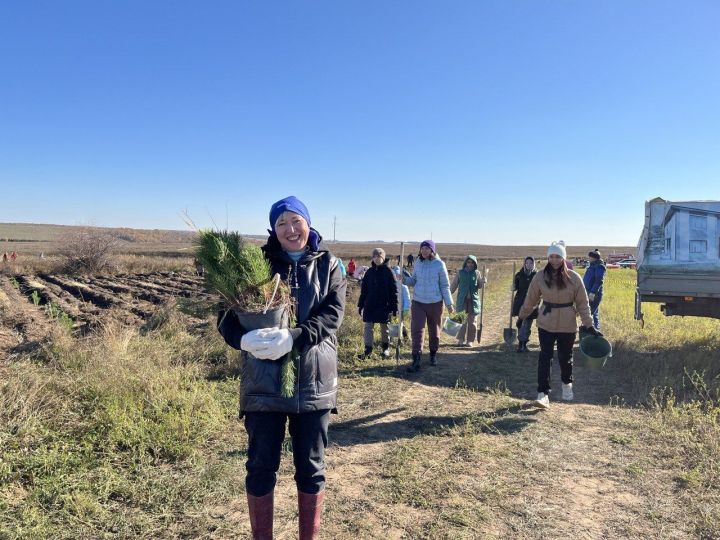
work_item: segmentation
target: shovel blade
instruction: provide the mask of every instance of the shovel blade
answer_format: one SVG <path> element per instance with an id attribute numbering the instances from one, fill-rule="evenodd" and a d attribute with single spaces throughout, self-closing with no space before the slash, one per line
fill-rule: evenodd
<path id="1" fill-rule="evenodd" d="M 513 328 L 505 328 L 503 331 L 503 336 L 504 340 L 507 345 L 512 345 L 516 342 L 517 334 L 517 330 Z"/>

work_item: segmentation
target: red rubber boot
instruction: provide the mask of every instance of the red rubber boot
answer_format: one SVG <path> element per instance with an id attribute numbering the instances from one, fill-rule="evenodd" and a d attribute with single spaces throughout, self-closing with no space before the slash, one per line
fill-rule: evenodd
<path id="1" fill-rule="evenodd" d="M 247 494 L 248 506 L 253 540 L 273 540 L 273 522 L 274 500 L 274 492 L 271 492 L 265 496 L 257 497 Z"/>
<path id="2" fill-rule="evenodd" d="M 299 526 L 299 540 L 317 540 L 320 528 L 320 522 L 324 499 L 324 490 L 314 495 L 298 492 Z"/>

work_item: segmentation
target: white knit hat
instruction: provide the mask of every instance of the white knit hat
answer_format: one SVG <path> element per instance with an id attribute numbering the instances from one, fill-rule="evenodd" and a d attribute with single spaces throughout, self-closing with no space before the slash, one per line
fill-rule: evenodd
<path id="1" fill-rule="evenodd" d="M 564 260 L 566 257 L 566 251 L 565 244 L 563 240 L 553 241 L 549 247 L 547 253 L 548 257 L 553 254 L 561 256 Z"/>

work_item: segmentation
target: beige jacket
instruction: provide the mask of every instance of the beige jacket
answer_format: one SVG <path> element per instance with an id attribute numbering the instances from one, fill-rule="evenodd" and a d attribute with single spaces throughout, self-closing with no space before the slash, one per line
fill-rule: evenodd
<path id="1" fill-rule="evenodd" d="M 543 313 L 544 309 L 540 306 L 537 322 L 538 327 L 550 332 L 573 333 L 577 331 L 577 318 L 579 314 L 583 326 L 589 326 L 593 325 L 587 294 L 581 276 L 574 271 L 568 270 L 571 282 L 563 289 L 549 288 L 544 280 L 544 271 L 539 271 L 530 283 L 527 295 L 519 314 L 519 319 L 524 319 L 529 316 L 541 300 L 555 304 L 573 303 L 574 307 L 554 308 L 548 313 Z"/>

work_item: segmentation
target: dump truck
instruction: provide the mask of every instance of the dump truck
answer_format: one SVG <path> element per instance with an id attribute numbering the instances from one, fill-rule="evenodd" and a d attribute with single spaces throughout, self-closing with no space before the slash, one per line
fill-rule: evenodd
<path id="1" fill-rule="evenodd" d="M 661 309 L 666 316 L 692 316 L 720 318 L 720 201 L 672 201 L 656 198 L 645 202 L 645 221 L 637 252 L 637 283 L 635 303 L 635 319 L 643 321 L 642 303 L 647 302 L 661 303 Z"/>

